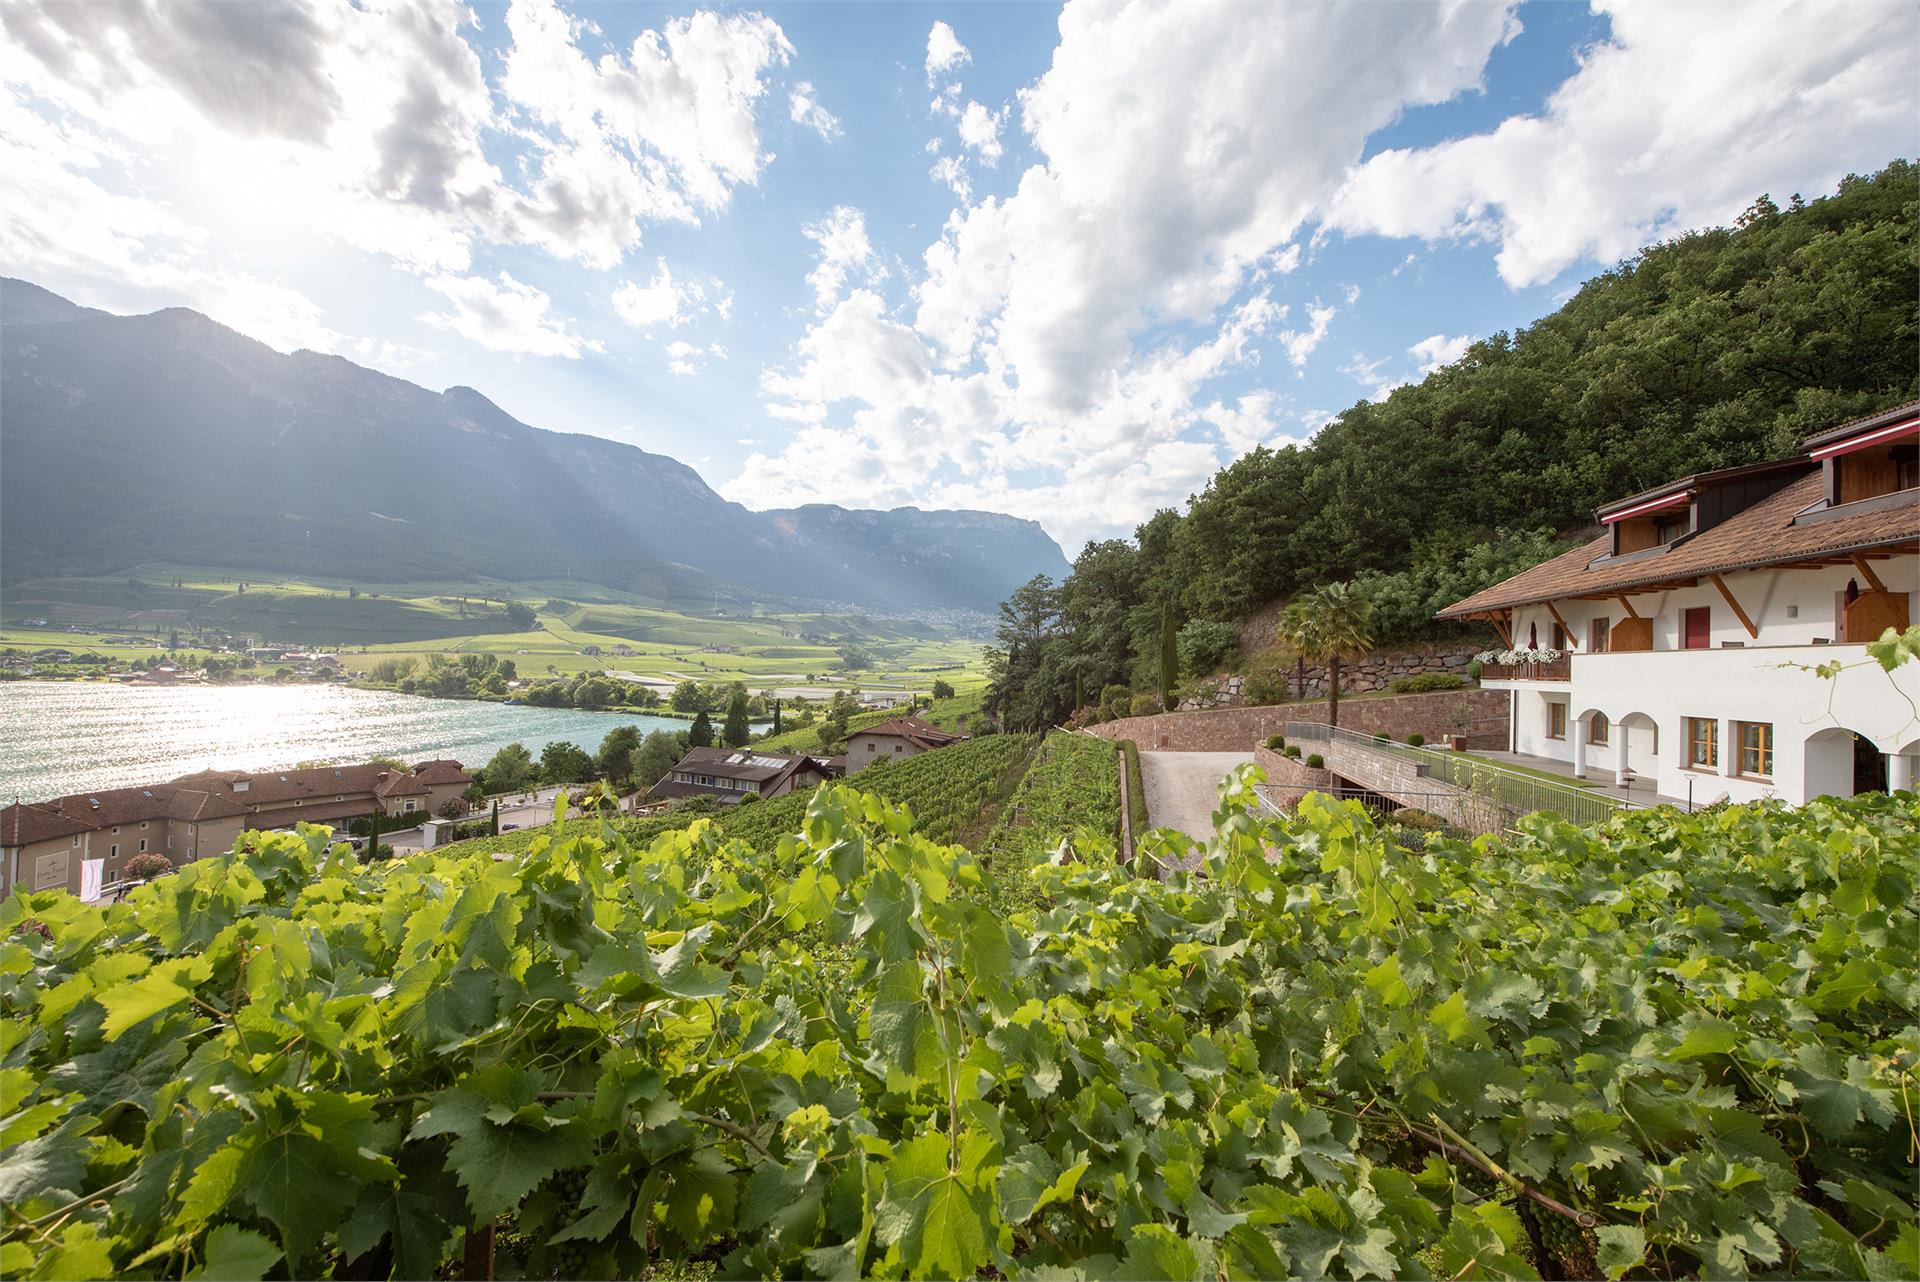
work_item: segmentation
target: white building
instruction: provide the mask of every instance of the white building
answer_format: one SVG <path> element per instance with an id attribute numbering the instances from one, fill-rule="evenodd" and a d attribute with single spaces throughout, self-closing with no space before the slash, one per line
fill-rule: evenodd
<path id="1" fill-rule="evenodd" d="M 1920 401 L 1815 434 L 1797 457 L 1690 476 L 1610 504 L 1596 513 L 1607 534 L 1450 606 L 1439 617 L 1489 620 L 1513 652 L 1482 670 L 1483 686 L 1511 691 L 1513 750 L 1614 782 L 1630 773 L 1667 798 L 1752 800 L 1773 795 L 1797 804 L 1816 796 L 1914 787 L 1920 747 L 1920 664 L 1910 662 L 1889 674 L 1869 657 L 1864 644 L 1913 621 L 1920 582 Z M 1842 671 L 1829 681 L 1810 669 L 1837 662 Z"/>

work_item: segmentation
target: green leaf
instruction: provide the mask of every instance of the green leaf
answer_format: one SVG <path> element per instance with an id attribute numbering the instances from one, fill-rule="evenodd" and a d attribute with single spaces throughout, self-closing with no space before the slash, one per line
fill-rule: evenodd
<path id="1" fill-rule="evenodd" d="M 889 965 L 882 973 L 869 1018 L 869 1042 L 887 1066 L 908 1078 L 916 1081 L 935 1070 L 942 1058 L 934 1012 L 924 993 L 925 976 L 920 962 L 911 958 Z"/>
<path id="2" fill-rule="evenodd" d="M 689 1246 L 698 1247 L 719 1237 L 733 1225 L 739 1188 L 731 1167 L 714 1149 L 700 1149 L 691 1159 L 673 1167 L 666 1196 L 667 1222 Z"/>
<path id="3" fill-rule="evenodd" d="M 1196 1282 L 1201 1276 L 1200 1259 L 1192 1245 L 1163 1224 L 1135 1225 L 1127 1242 L 1123 1259 L 1113 1276 L 1121 1282 L 1153 1282 L 1158 1279 L 1173 1282 Z"/>
<path id="4" fill-rule="evenodd" d="M 189 1282 L 204 1279 L 208 1282 L 259 1282 L 282 1256 L 281 1250 L 258 1233 L 229 1224 L 223 1224 L 213 1229 L 206 1239 L 204 1262 L 199 1268 L 185 1275 Z"/>
<path id="5" fill-rule="evenodd" d="M 413 1139 L 443 1134 L 454 1136 L 447 1163 L 467 1192 L 473 1220 L 487 1221 L 512 1208 L 557 1170 L 584 1163 L 592 1151 L 590 1141 L 570 1127 L 544 1125 L 521 1113 L 532 1101 L 534 1079 L 515 1070 L 472 1075 L 468 1087 L 456 1087 L 440 1093 L 411 1129 Z"/>
<path id="6" fill-rule="evenodd" d="M 195 985 L 211 976 L 212 964 L 204 958 L 185 958 L 159 964 L 143 978 L 96 993 L 96 999 L 108 1013 L 103 1029 L 106 1040 L 113 1041 L 139 1022 L 192 1001 Z"/>
<path id="7" fill-rule="evenodd" d="M 876 1215 L 875 1232 L 882 1244 L 898 1244 L 912 1277 L 968 1278 L 991 1259 L 988 1247 L 993 1230 L 990 1198 L 961 1171 L 948 1169 L 949 1144 L 945 1136 L 934 1132 L 899 1145 L 886 1168 L 886 1194 Z"/>
<path id="8" fill-rule="evenodd" d="M 62 1229 L 56 1245 L 41 1256 L 34 1273 L 35 1279 L 85 1279 L 114 1277 L 116 1273 L 111 1251 L 112 1240 L 100 1237 L 100 1226 L 90 1220 L 68 1224 Z"/>
<path id="9" fill-rule="evenodd" d="M 1594 1230 L 1599 1243 L 1596 1259 L 1598 1266 L 1611 1279 L 1619 1279 L 1629 1270 L 1642 1264 L 1645 1258 L 1645 1240 L 1643 1231 L 1636 1225 L 1604 1225 Z"/>
<path id="10" fill-rule="evenodd" d="M 1038 1145 L 1028 1143 L 1001 1164 L 997 1184 L 1001 1215 L 1009 1224 L 1023 1224 L 1044 1207 L 1068 1202 L 1091 1163 L 1082 1161 L 1062 1170 L 1047 1152 Z"/>
<path id="11" fill-rule="evenodd" d="M 1738 1028 L 1727 1020 L 1698 1016 L 1683 1024 L 1685 1035 L 1680 1042 L 1669 1054 L 1672 1059 L 1684 1060 L 1731 1053 L 1739 1043 L 1741 1035 Z"/>
<path id="12" fill-rule="evenodd" d="M 438 1144 L 410 1144 L 402 1149 L 398 1162 L 400 1179 L 393 1184 L 368 1184 L 351 1214 L 338 1229 L 341 1251 L 350 1263 L 389 1239 L 393 1258 L 393 1278 L 433 1277 L 453 1240 L 468 1224 L 460 1212 L 462 1200 L 458 1183 L 444 1164 L 445 1150 Z"/>

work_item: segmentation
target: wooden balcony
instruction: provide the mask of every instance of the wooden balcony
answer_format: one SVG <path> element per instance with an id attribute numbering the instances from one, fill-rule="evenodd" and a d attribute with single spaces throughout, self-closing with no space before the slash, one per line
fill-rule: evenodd
<path id="1" fill-rule="evenodd" d="M 1861 594 L 1845 607 L 1841 641 L 1845 643 L 1863 643 L 1875 641 L 1889 628 L 1904 632 L 1908 626 L 1907 600 L 1904 594 L 1898 595 L 1883 591 L 1869 591 Z"/>
<path id="2" fill-rule="evenodd" d="M 1482 665 L 1480 680 L 1570 681 L 1571 675 L 1570 655 L 1544 662 L 1512 664 L 1487 663 Z"/>

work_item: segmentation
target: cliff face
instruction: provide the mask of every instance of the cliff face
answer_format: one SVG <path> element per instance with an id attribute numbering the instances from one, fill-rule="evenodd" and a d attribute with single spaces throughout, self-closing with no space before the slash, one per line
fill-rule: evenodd
<path id="1" fill-rule="evenodd" d="M 808 598 L 891 607 L 989 609 L 1033 573 L 1065 574 L 1063 553 L 1034 523 L 978 512 L 860 512 L 825 506 L 758 514 L 721 498 L 687 465 L 619 442 L 527 426 L 469 387 L 438 393 L 328 355 L 278 352 L 184 308 L 125 318 L 83 308 L 23 281 L 0 281 L 0 393 L 5 456 L 0 468 L 0 575 L 10 582 L 53 574 L 108 574 L 147 560 L 377 581 L 572 578 L 660 596 L 699 596 L 720 583 Z"/>

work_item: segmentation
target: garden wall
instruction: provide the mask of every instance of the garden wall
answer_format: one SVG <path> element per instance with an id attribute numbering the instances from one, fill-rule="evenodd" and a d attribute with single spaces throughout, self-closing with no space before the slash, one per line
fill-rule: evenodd
<path id="1" fill-rule="evenodd" d="M 1340 725 L 1365 734 L 1384 732 L 1399 740 L 1417 731 L 1436 743 L 1449 734 L 1466 733 L 1468 747 L 1503 750 L 1508 746 L 1509 696 L 1504 692 L 1472 688 L 1455 691 L 1340 700 Z M 1326 722 L 1327 710 L 1324 700 L 1296 703 L 1197 710 L 1122 718 L 1088 727 L 1090 733 L 1112 740 L 1134 738 L 1142 751 L 1246 751 L 1272 734 L 1283 732 L 1286 721 Z"/>
<path id="2" fill-rule="evenodd" d="M 1336 780 L 1330 771 L 1323 769 L 1310 769 L 1300 762 L 1268 749 L 1262 744 L 1257 744 L 1254 750 L 1254 762 L 1266 769 L 1268 786 L 1267 795 L 1284 809 L 1292 810 L 1307 793 L 1313 791 L 1327 792 L 1336 786 Z M 1304 755 L 1306 749 L 1315 745 L 1302 745 Z"/>
<path id="3" fill-rule="evenodd" d="M 1482 646 L 1458 643 L 1449 645 L 1429 645 L 1371 653 L 1356 662 L 1343 662 L 1341 670 L 1342 695 L 1386 689 L 1394 679 L 1432 673 L 1451 674 L 1466 680 L 1468 667 Z M 1243 701 L 1246 679 L 1243 674 L 1227 674 L 1194 682 L 1184 702 L 1191 707 L 1238 706 Z M 1314 697 L 1324 697 L 1328 685 L 1325 666 L 1309 664 L 1305 669 L 1305 694 Z M 1284 678 L 1288 695 L 1296 694 L 1296 670 L 1291 662 L 1279 662 L 1272 668 L 1275 678 Z M 1282 652 L 1272 648 L 1257 656 L 1262 662 Z"/>

